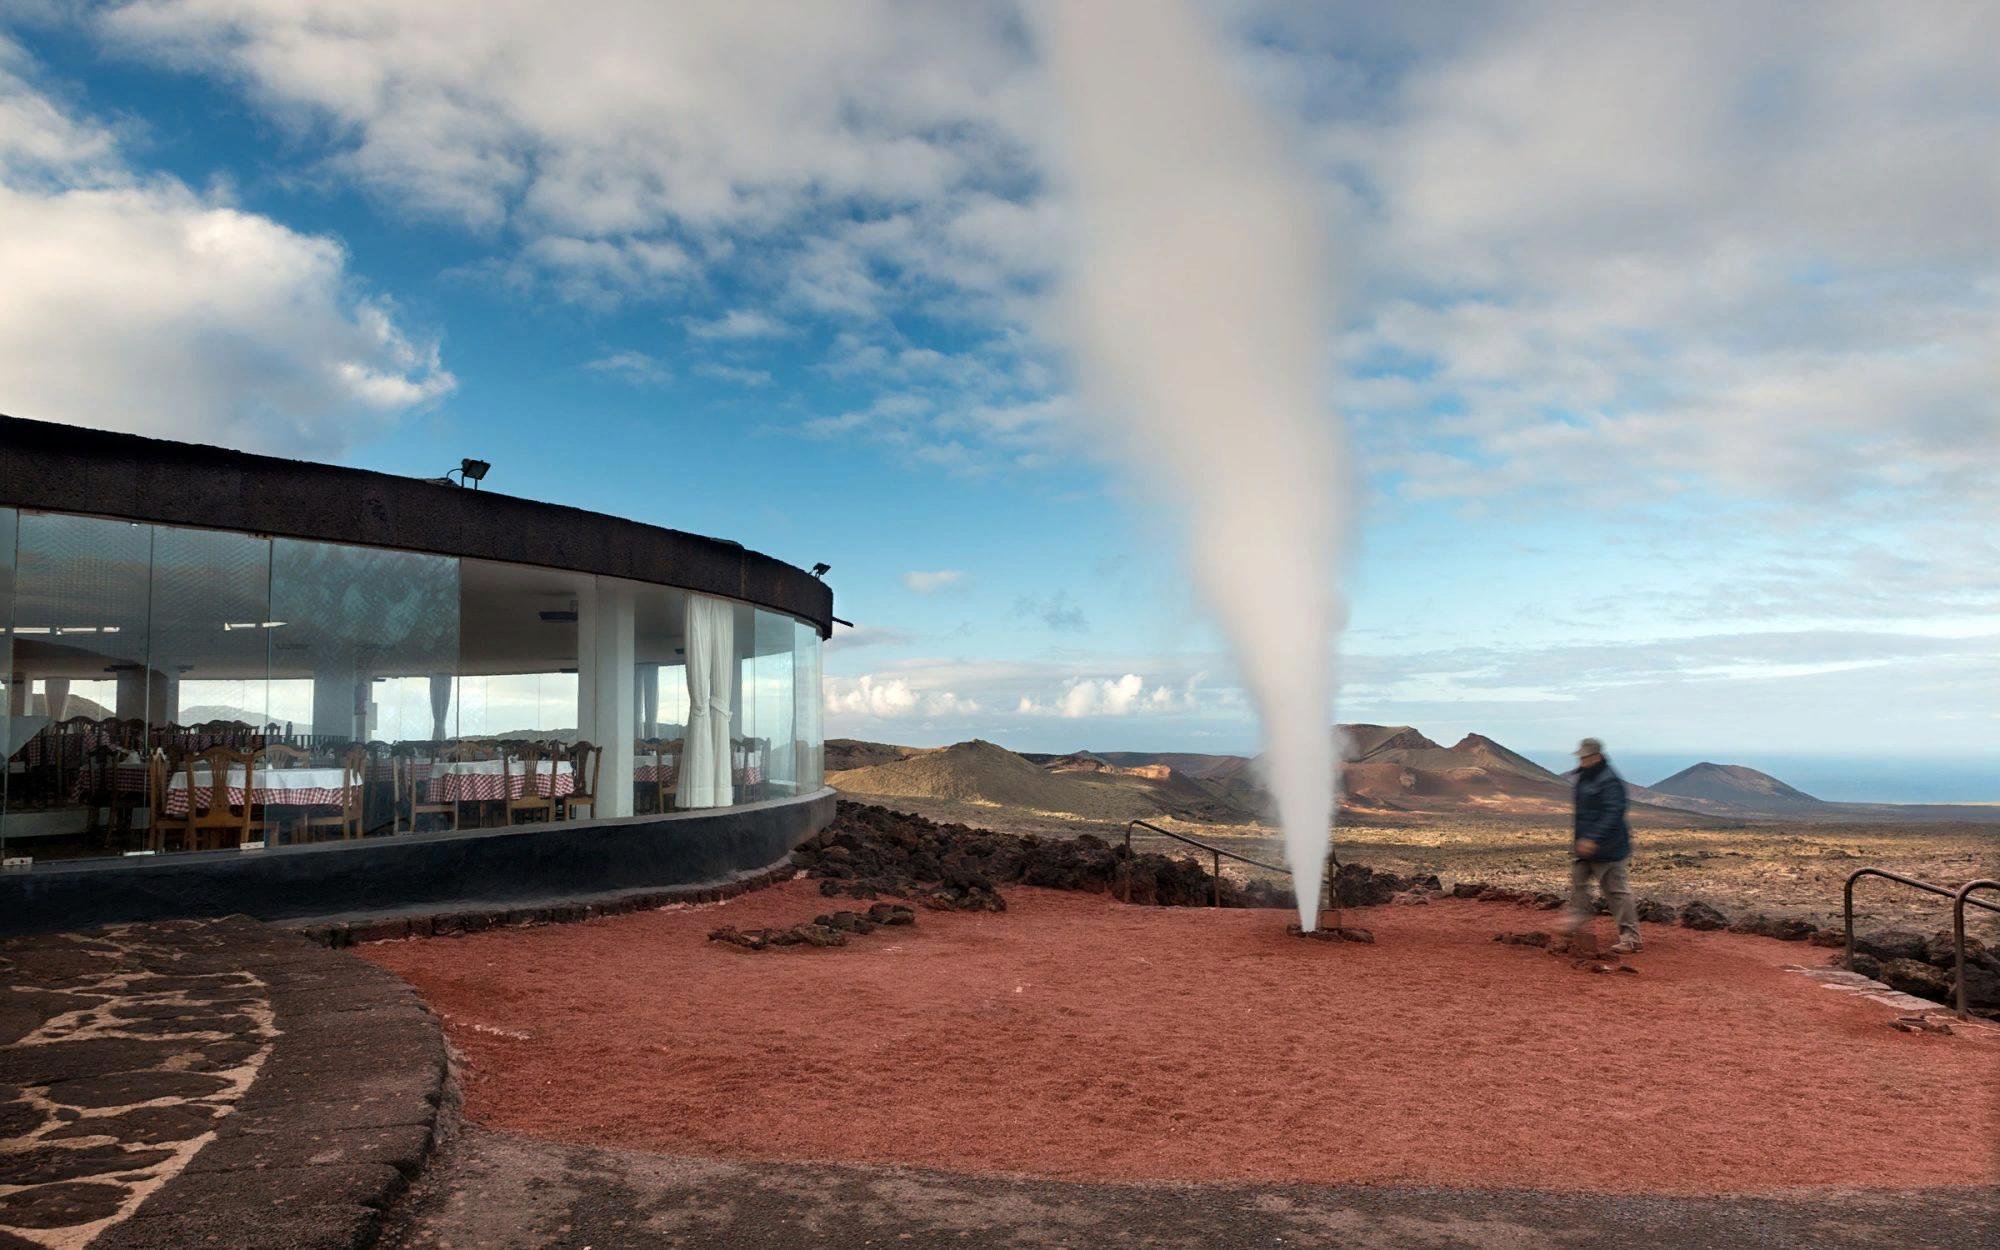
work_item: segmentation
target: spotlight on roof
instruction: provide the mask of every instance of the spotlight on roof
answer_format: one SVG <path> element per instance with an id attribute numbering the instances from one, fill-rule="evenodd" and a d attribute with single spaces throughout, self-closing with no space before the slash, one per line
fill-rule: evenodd
<path id="1" fill-rule="evenodd" d="M 489 462 L 464 457 L 459 468 L 448 471 L 443 476 L 423 480 L 441 485 L 457 485 L 462 487 L 471 484 L 473 489 L 478 489 L 477 485 L 490 470 L 491 466 Z M 459 479 L 454 483 L 453 473 L 459 474 Z"/>
<path id="2" fill-rule="evenodd" d="M 830 565 L 823 562 L 815 564 L 810 570 L 811 574 L 814 578 L 820 578 L 830 570 Z"/>

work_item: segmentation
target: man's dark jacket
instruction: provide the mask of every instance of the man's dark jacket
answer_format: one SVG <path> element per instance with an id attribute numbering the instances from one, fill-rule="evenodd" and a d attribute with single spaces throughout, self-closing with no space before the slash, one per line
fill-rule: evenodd
<path id="1" fill-rule="evenodd" d="M 1624 783 L 1605 761 L 1580 769 L 1575 778 L 1574 835 L 1576 839 L 1589 839 L 1596 844 L 1594 853 L 1586 858 L 1597 863 L 1627 859 L 1631 852 L 1630 828 L 1627 819 L 1627 795 Z"/>

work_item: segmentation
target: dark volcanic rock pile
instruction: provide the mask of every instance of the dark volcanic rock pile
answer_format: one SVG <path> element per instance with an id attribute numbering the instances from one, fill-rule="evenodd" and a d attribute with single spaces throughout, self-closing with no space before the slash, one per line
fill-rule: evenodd
<path id="1" fill-rule="evenodd" d="M 740 930 L 732 926 L 722 926 L 710 932 L 709 939 L 752 950 L 791 946 L 833 947 L 846 945 L 850 935 L 867 935 L 882 927 L 914 924 L 915 914 L 909 907 L 879 901 L 869 908 L 865 915 L 846 910 L 821 915 L 810 921 L 785 928 L 771 927 Z"/>
<path id="2" fill-rule="evenodd" d="M 843 801 L 835 823 L 794 850 L 793 864 L 819 880 L 823 895 L 868 899 L 884 896 L 912 899 L 928 907 L 946 909 L 1005 910 L 999 888 L 1011 884 L 1115 894 L 1134 903 L 1167 906 L 1203 906 L 1215 900 L 1216 878 L 1191 858 L 1176 858 L 1149 852 L 1134 853 L 1090 834 L 1057 839 L 998 833 L 961 824 L 940 824 L 917 815 Z M 1290 907 L 1290 889 L 1264 882 L 1241 885 L 1225 877 L 1221 884 L 1221 904 L 1232 907 Z"/>

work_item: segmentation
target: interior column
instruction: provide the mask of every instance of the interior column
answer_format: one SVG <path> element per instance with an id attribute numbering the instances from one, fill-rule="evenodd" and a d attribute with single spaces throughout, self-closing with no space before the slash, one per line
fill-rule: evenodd
<path id="1" fill-rule="evenodd" d="M 632 588 L 608 579 L 598 579 L 593 591 L 578 596 L 579 731 L 586 740 L 600 748 L 597 803 L 592 816 L 612 817 L 633 815 L 634 740 L 637 728 L 637 692 L 633 678 L 636 666 L 636 600 Z"/>

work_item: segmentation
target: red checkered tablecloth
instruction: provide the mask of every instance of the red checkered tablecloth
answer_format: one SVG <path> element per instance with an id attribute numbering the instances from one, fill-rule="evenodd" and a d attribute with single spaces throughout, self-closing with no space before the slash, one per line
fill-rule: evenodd
<path id="1" fill-rule="evenodd" d="M 249 802 L 259 806 L 339 806 L 344 799 L 345 769 L 336 767 L 275 770 L 256 770 L 254 787 L 248 791 Z M 188 810 L 188 773 L 182 769 L 169 779 L 164 808 L 172 815 L 185 815 Z M 213 786 L 208 770 L 199 769 L 194 772 L 193 792 L 197 809 L 206 810 L 210 806 Z M 228 804 L 240 807 L 247 797 L 243 770 L 230 771 L 226 791 Z"/>
<path id="2" fill-rule="evenodd" d="M 90 751 L 100 745 L 114 745 L 115 739 L 102 731 L 58 732 L 45 728 L 21 746 L 21 758 L 29 766 L 56 765 L 66 767 L 81 767 Z"/>
<path id="3" fill-rule="evenodd" d="M 529 792 L 528 764 L 514 763 L 511 773 L 503 771 L 502 761 L 467 761 L 434 764 L 429 786 L 430 799 L 434 802 L 471 802 L 521 798 Z M 571 765 L 566 762 L 555 762 L 553 776 L 549 764 L 544 762 L 535 769 L 533 793 L 537 795 L 567 796 L 574 792 L 574 777 Z"/>

